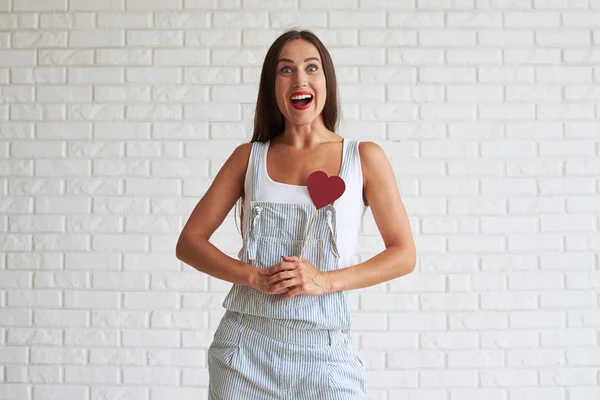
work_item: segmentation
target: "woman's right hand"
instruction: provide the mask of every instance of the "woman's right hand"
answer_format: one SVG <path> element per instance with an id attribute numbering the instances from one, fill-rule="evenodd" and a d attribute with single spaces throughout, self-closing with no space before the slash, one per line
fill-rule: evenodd
<path id="1" fill-rule="evenodd" d="M 294 269 L 296 265 L 292 262 L 283 262 L 276 264 L 269 268 L 260 268 L 252 266 L 253 269 L 250 275 L 248 287 L 249 286 L 263 293 L 268 294 L 281 294 L 287 292 L 292 288 L 285 288 L 276 292 L 276 293 L 272 291 L 273 286 L 280 282 L 273 282 L 269 283 L 269 279 L 273 273 L 273 269 L 281 270 L 281 264 L 288 264 L 287 268 L 284 267 L 284 269 Z"/>

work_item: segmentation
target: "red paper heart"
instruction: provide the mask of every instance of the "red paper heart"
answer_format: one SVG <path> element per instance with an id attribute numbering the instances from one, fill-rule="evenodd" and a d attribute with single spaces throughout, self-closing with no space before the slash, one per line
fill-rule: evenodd
<path id="1" fill-rule="evenodd" d="M 307 179 L 307 185 L 310 196 L 316 208 L 319 209 L 337 200 L 345 192 L 345 182 L 338 176 L 334 176 L 328 177 L 324 171 L 316 171 L 311 173 Z"/>

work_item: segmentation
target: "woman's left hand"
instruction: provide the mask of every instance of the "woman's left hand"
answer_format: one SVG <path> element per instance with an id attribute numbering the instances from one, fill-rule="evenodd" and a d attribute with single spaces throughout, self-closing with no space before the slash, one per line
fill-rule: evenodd
<path id="1" fill-rule="evenodd" d="M 282 299 L 288 299 L 299 294 L 304 294 L 316 296 L 325 294 L 329 292 L 330 284 L 329 275 L 317 269 L 308 261 L 304 259 L 299 260 L 297 256 L 290 257 L 286 256 L 281 256 L 284 262 L 272 267 L 267 283 L 273 285 L 270 292 L 272 294 L 283 294 Z"/>

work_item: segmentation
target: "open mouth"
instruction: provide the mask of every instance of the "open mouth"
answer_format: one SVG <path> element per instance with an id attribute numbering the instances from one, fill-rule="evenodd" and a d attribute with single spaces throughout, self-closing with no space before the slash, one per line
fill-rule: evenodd
<path id="1" fill-rule="evenodd" d="M 310 94 L 298 94 L 300 95 L 295 95 L 290 98 L 290 101 L 293 107 L 297 109 L 301 110 L 305 109 L 309 107 L 313 100 L 313 96 Z"/>

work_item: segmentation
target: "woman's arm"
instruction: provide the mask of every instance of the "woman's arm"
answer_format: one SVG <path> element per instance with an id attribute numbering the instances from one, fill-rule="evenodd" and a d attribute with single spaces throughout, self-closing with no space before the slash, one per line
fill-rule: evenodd
<path id="1" fill-rule="evenodd" d="M 210 237 L 221 224 L 235 203 L 243 193 L 245 176 L 252 144 L 247 143 L 238 146 L 221 168 L 208 190 L 195 207 L 182 230 L 176 246 L 176 257 L 187 264 L 200 271 L 222 280 L 243 285 L 249 285 L 254 275 L 256 268 L 246 263 L 228 256 L 208 241 Z"/>
<path id="2" fill-rule="evenodd" d="M 372 142 L 361 142 L 359 146 L 364 186 L 364 195 L 371 208 L 374 219 L 386 246 L 385 250 L 368 260 L 353 266 L 328 272 L 329 278 L 329 291 L 339 291 L 355 289 L 371 286 L 408 274 L 414 270 L 416 262 L 416 250 L 407 214 L 401 199 L 393 171 L 389 161 L 380 146 Z"/>

